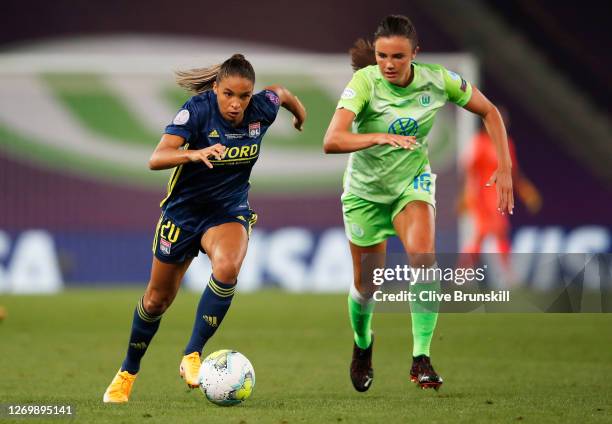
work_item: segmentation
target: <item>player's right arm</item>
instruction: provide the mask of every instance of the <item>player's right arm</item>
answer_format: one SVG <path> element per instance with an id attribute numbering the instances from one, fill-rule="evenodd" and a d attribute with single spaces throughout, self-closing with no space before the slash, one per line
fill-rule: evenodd
<path id="1" fill-rule="evenodd" d="M 413 136 L 404 136 L 392 134 L 382 133 L 356 134 L 351 131 L 351 127 L 356 115 L 353 111 L 343 108 L 339 108 L 334 114 L 325 135 L 323 148 L 325 153 L 348 153 L 368 148 L 377 145 L 382 145 L 386 144 L 411 150 L 416 147 L 416 138 Z"/>
<path id="2" fill-rule="evenodd" d="M 149 168 L 152 170 L 160 170 L 172 168 L 190 162 L 202 162 L 209 168 L 213 167 L 209 159 L 213 157 L 220 161 L 224 153 L 225 147 L 218 143 L 212 146 L 197 150 L 189 150 L 182 147 L 196 138 L 200 130 L 200 116 L 206 114 L 206 103 L 199 100 L 196 95 L 185 102 L 171 123 L 166 126 L 163 136 L 154 151 L 149 161 Z"/>
<path id="3" fill-rule="evenodd" d="M 187 150 L 181 149 L 185 142 L 184 138 L 180 136 L 169 134 L 164 134 L 161 139 L 149 160 L 149 168 L 152 170 L 160 170 L 172 168 L 185 163 L 194 162 L 202 162 L 211 169 L 213 166 L 209 160 L 209 158 L 213 157 L 220 161 L 224 153 L 226 147 L 219 143 L 203 149 L 195 150 Z"/>
<path id="4" fill-rule="evenodd" d="M 407 149 L 413 149 L 417 139 L 412 136 L 402 136 L 393 134 L 379 133 L 356 134 L 351 131 L 352 124 L 356 117 L 368 104 L 371 94 L 371 83 L 365 72 L 356 71 L 343 93 L 325 135 L 323 148 L 326 153 L 347 153 L 365 149 L 373 146 L 386 144 Z"/>

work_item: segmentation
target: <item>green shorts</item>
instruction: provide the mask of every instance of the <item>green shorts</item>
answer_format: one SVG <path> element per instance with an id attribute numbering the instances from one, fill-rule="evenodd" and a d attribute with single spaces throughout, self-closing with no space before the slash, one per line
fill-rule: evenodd
<path id="1" fill-rule="evenodd" d="M 364 247 L 377 244 L 396 234 L 393 224 L 393 220 L 404 208 L 407 204 L 413 201 L 423 201 L 435 207 L 435 188 L 436 174 L 425 172 L 417 176 L 414 180 L 396 200 L 389 204 L 373 202 L 362 198 L 349 192 L 345 192 L 341 197 L 344 224 L 347 237 L 353 244 Z"/>

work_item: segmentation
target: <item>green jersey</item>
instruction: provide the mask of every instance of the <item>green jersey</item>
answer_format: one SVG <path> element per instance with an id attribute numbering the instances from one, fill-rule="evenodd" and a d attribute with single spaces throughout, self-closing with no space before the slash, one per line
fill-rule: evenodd
<path id="1" fill-rule="evenodd" d="M 414 78 L 406 88 L 389 83 L 382 75 L 377 65 L 368 66 L 355 72 L 352 79 L 343 92 L 337 108 L 345 108 L 355 113 L 356 117 L 353 124 L 353 133 L 389 133 L 408 136 L 416 136 L 419 147 L 412 151 L 387 145 L 379 145 L 351 153 L 348 162 L 344 177 L 344 192 L 353 194 L 369 201 L 381 203 L 391 203 L 400 196 L 415 177 L 429 167 L 427 148 L 427 136 L 434 122 L 437 112 L 448 100 L 462 107 L 469 101 L 472 91 L 472 86 L 459 75 L 439 65 L 412 62 Z"/>

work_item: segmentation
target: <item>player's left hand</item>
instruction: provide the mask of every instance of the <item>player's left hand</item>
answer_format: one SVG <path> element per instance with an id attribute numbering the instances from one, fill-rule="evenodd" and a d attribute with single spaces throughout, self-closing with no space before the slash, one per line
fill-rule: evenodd
<path id="1" fill-rule="evenodd" d="M 303 131 L 303 120 L 301 120 L 296 117 L 294 117 L 293 120 L 293 125 L 295 129 L 299 131 Z"/>
<path id="2" fill-rule="evenodd" d="M 293 127 L 299 131 L 303 131 L 303 125 L 306 119 L 306 110 L 301 102 L 297 96 L 294 96 L 295 100 L 297 104 L 298 108 L 297 114 L 294 114 L 293 121 Z"/>
<path id="3" fill-rule="evenodd" d="M 511 168 L 506 169 L 504 168 L 498 168 L 493 174 L 486 184 L 485 186 L 489 187 L 495 184 L 497 193 L 497 209 L 502 215 L 506 213 L 513 214 L 514 202 L 512 184 L 512 173 Z"/>

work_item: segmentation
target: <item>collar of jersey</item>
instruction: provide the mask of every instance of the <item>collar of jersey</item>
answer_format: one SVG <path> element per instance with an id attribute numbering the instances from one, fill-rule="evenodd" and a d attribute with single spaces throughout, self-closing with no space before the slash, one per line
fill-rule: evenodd
<path id="1" fill-rule="evenodd" d="M 391 83 L 387 80 L 384 77 L 380 71 L 380 67 L 376 66 L 376 71 L 382 82 L 387 88 L 395 94 L 400 95 L 405 95 L 409 94 L 414 91 L 414 89 L 417 85 L 416 83 L 419 76 L 418 68 L 413 62 L 412 67 L 412 72 L 415 72 L 412 80 L 408 86 L 404 87 L 399 86 Z"/>

